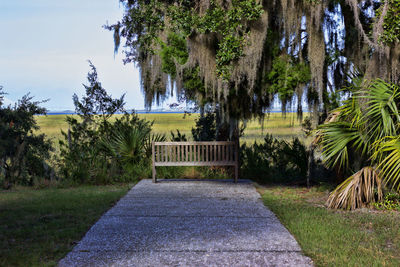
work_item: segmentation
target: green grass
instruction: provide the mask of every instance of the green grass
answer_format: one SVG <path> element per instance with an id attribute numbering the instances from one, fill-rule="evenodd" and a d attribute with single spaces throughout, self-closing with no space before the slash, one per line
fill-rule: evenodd
<path id="1" fill-rule="evenodd" d="M 0 266 L 54 266 L 83 236 L 105 211 L 109 209 L 116 201 L 126 193 L 129 188 L 128 185 L 116 185 L 114 186 L 82 186 L 78 188 L 58 189 L 53 188 L 36 190 L 29 188 L 21 188 L 10 191 L 0 191 Z"/>
<path id="2" fill-rule="evenodd" d="M 321 192 L 315 189 L 310 189 L 279 186 L 260 189 L 265 205 L 269 207 L 295 237 L 306 255 L 312 258 L 316 266 L 400 266 L 400 212 L 380 212 L 372 210 L 361 210 L 352 212 L 329 210 L 322 206 L 328 196 L 328 192 Z"/>
<path id="3" fill-rule="evenodd" d="M 280 113 L 272 113 L 264 119 L 264 127 L 258 120 L 254 120 L 247 122 L 246 129 L 242 138 L 242 142 L 248 142 L 261 141 L 268 132 L 278 138 L 289 139 L 293 137 L 298 137 L 304 140 L 304 134 L 302 133 L 300 123 L 296 118 L 294 113 L 288 113 L 285 119 Z M 181 133 L 186 135 L 189 139 L 192 139 L 191 130 L 195 125 L 195 121 L 199 116 L 199 114 L 193 114 L 185 116 L 182 114 L 173 113 L 157 114 L 150 114 L 139 114 L 139 118 L 144 118 L 148 120 L 154 121 L 153 129 L 155 133 L 166 134 L 168 139 L 170 138 L 170 131 L 176 132 L 177 128 Z M 61 130 L 67 131 L 68 126 L 65 120 L 66 115 L 50 115 L 46 116 L 36 116 L 38 124 L 41 127 L 40 132 L 45 134 L 57 143 L 57 140 L 61 138 Z"/>

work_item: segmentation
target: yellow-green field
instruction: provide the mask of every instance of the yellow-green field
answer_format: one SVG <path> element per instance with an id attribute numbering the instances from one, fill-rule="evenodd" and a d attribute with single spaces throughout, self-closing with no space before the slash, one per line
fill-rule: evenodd
<path id="1" fill-rule="evenodd" d="M 266 133 L 269 133 L 278 138 L 289 139 L 293 137 L 298 137 L 303 139 L 304 135 L 301 130 L 301 126 L 294 113 L 288 113 L 285 119 L 280 113 L 272 113 L 264 120 L 264 128 L 258 120 L 254 120 L 247 123 L 244 135 L 241 140 L 243 142 L 253 142 L 256 140 L 262 140 Z M 183 114 L 171 113 L 155 114 L 150 113 L 146 114 L 138 114 L 139 118 L 144 118 L 148 120 L 154 121 L 153 130 L 157 133 L 166 134 L 167 138 L 170 138 L 170 132 L 179 129 L 179 131 L 190 139 L 192 139 L 191 130 L 195 125 L 195 121 L 199 116 L 199 114 L 193 114 L 184 116 Z M 65 120 L 67 115 L 49 115 L 45 116 L 38 116 L 37 121 L 40 128 L 40 132 L 45 133 L 50 138 L 56 141 L 61 137 L 61 130 L 67 131 L 68 126 Z"/>

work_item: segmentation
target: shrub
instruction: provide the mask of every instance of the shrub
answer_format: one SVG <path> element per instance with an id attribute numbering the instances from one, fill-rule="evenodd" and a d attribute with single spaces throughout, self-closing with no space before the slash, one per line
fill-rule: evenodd
<path id="1" fill-rule="evenodd" d="M 181 134 L 179 130 L 177 128 L 176 131 L 176 136 L 175 134 L 172 130 L 170 133 L 171 133 L 171 141 L 175 142 L 186 141 L 187 141 L 187 139 L 185 134 Z"/>
<path id="2" fill-rule="evenodd" d="M 52 149 L 51 142 L 46 139 L 44 135 L 35 133 L 39 128 L 35 120 L 34 115 L 47 113 L 45 109 L 39 106 L 43 102 L 38 102 L 32 101 L 32 96 L 26 95 L 13 106 L 2 107 L 2 87 L 0 87 L 0 181 L 3 187 L 7 189 L 16 184 L 31 185 L 40 180 L 53 178 L 53 170 L 46 162 L 50 157 L 50 152 Z"/>
<path id="3" fill-rule="evenodd" d="M 80 99 L 74 94 L 73 98 L 76 112 L 80 118 L 71 116 L 66 118 L 70 129 L 66 132 L 62 132 L 64 139 L 60 141 L 61 159 L 60 170 L 66 181 L 79 184 L 107 184 L 117 182 L 127 182 L 150 176 L 151 141 L 165 141 L 165 136 L 151 134 L 152 122 L 141 119 L 134 113 L 129 114 L 124 109 L 124 96 L 114 100 L 106 91 L 98 80 L 96 68 L 90 63 L 91 70 L 88 74 L 89 85 L 85 85 L 86 95 Z M 117 117 L 111 122 L 111 117 L 117 113 L 122 113 L 121 117 Z"/>
<path id="4" fill-rule="evenodd" d="M 251 179 L 261 183 L 305 183 L 308 165 L 308 152 L 305 145 L 297 138 L 293 138 L 290 142 L 283 140 L 276 139 L 271 135 L 267 134 L 262 143 L 255 142 L 254 144 L 249 146 L 244 144 L 240 147 L 241 177 Z M 326 170 L 321 170 L 321 162 L 314 162 L 314 170 L 313 181 L 317 183 L 325 180 L 330 177 Z M 323 175 L 315 175 L 318 173 L 315 170 L 326 173 Z"/>
<path id="5" fill-rule="evenodd" d="M 202 116 L 195 121 L 195 128 L 192 128 L 192 135 L 194 140 L 197 141 L 215 141 L 216 139 L 216 117 L 215 113 L 208 112 L 205 116 Z"/>
<path id="6" fill-rule="evenodd" d="M 374 203 L 375 208 L 379 209 L 380 210 L 395 210 L 400 211 L 400 194 L 391 192 L 387 193 L 386 194 L 381 202 Z"/>
<path id="7" fill-rule="evenodd" d="M 136 177 L 150 177 L 151 171 L 152 142 L 161 142 L 166 140 L 165 135 L 155 134 L 151 134 L 151 129 L 152 123 L 144 120 L 139 120 L 134 124 L 121 124 L 119 120 L 117 120 L 117 124 L 113 125 L 114 130 L 111 136 L 101 138 L 100 143 L 101 150 L 106 156 L 108 160 L 118 162 L 121 166 L 123 171 L 123 175 L 128 181 L 130 176 L 132 178 Z"/>

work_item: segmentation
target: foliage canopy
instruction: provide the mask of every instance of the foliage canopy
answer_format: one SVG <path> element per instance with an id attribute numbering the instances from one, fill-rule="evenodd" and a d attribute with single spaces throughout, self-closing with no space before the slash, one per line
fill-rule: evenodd
<path id="1" fill-rule="evenodd" d="M 283 104 L 283 110 L 296 99 L 301 114 L 304 91 L 314 114 L 327 114 L 332 105 L 332 100 L 337 99 L 337 90 L 349 82 L 348 75 L 352 73 L 361 74 L 370 80 L 377 77 L 398 82 L 400 75 L 399 10 L 400 0 L 341 0 L 283 0 L 273 1 L 251 0 L 120 0 L 125 11 L 122 19 L 113 25 L 106 25 L 106 29 L 113 30 L 116 50 L 124 40 L 125 63 L 134 62 L 140 67 L 142 87 L 146 100 L 146 105 L 149 109 L 154 101 L 158 102 L 174 91 L 184 99 L 196 101 L 200 106 L 214 104 L 226 118 L 245 119 L 256 116 L 262 117 L 266 109 L 270 108 L 276 95 Z"/>

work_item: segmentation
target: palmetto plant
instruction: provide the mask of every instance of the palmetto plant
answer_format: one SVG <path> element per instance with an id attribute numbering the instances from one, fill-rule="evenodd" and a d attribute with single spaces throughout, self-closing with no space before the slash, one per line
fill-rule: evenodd
<path id="1" fill-rule="evenodd" d="M 400 140 L 398 136 L 400 127 L 400 115 L 399 111 L 400 101 L 400 90 L 398 86 L 378 79 L 367 84 L 363 82 L 357 82 L 353 84 L 353 95 L 340 107 L 334 111 L 330 120 L 319 127 L 316 139 L 321 148 L 324 161 L 328 166 L 335 168 L 349 177 L 332 192 L 327 203 L 328 207 L 335 208 L 355 209 L 382 198 L 382 185 L 389 186 L 397 190 L 400 190 Z"/>
<path id="2" fill-rule="evenodd" d="M 146 125 L 140 125 L 127 127 L 118 127 L 116 129 L 111 137 L 101 139 L 99 143 L 99 149 L 106 153 L 109 156 L 120 161 L 125 167 L 130 168 L 137 166 L 137 164 L 144 163 L 144 161 L 149 160 L 151 155 L 152 142 L 165 141 L 165 136 L 158 134 L 151 134 L 151 128 Z"/>

